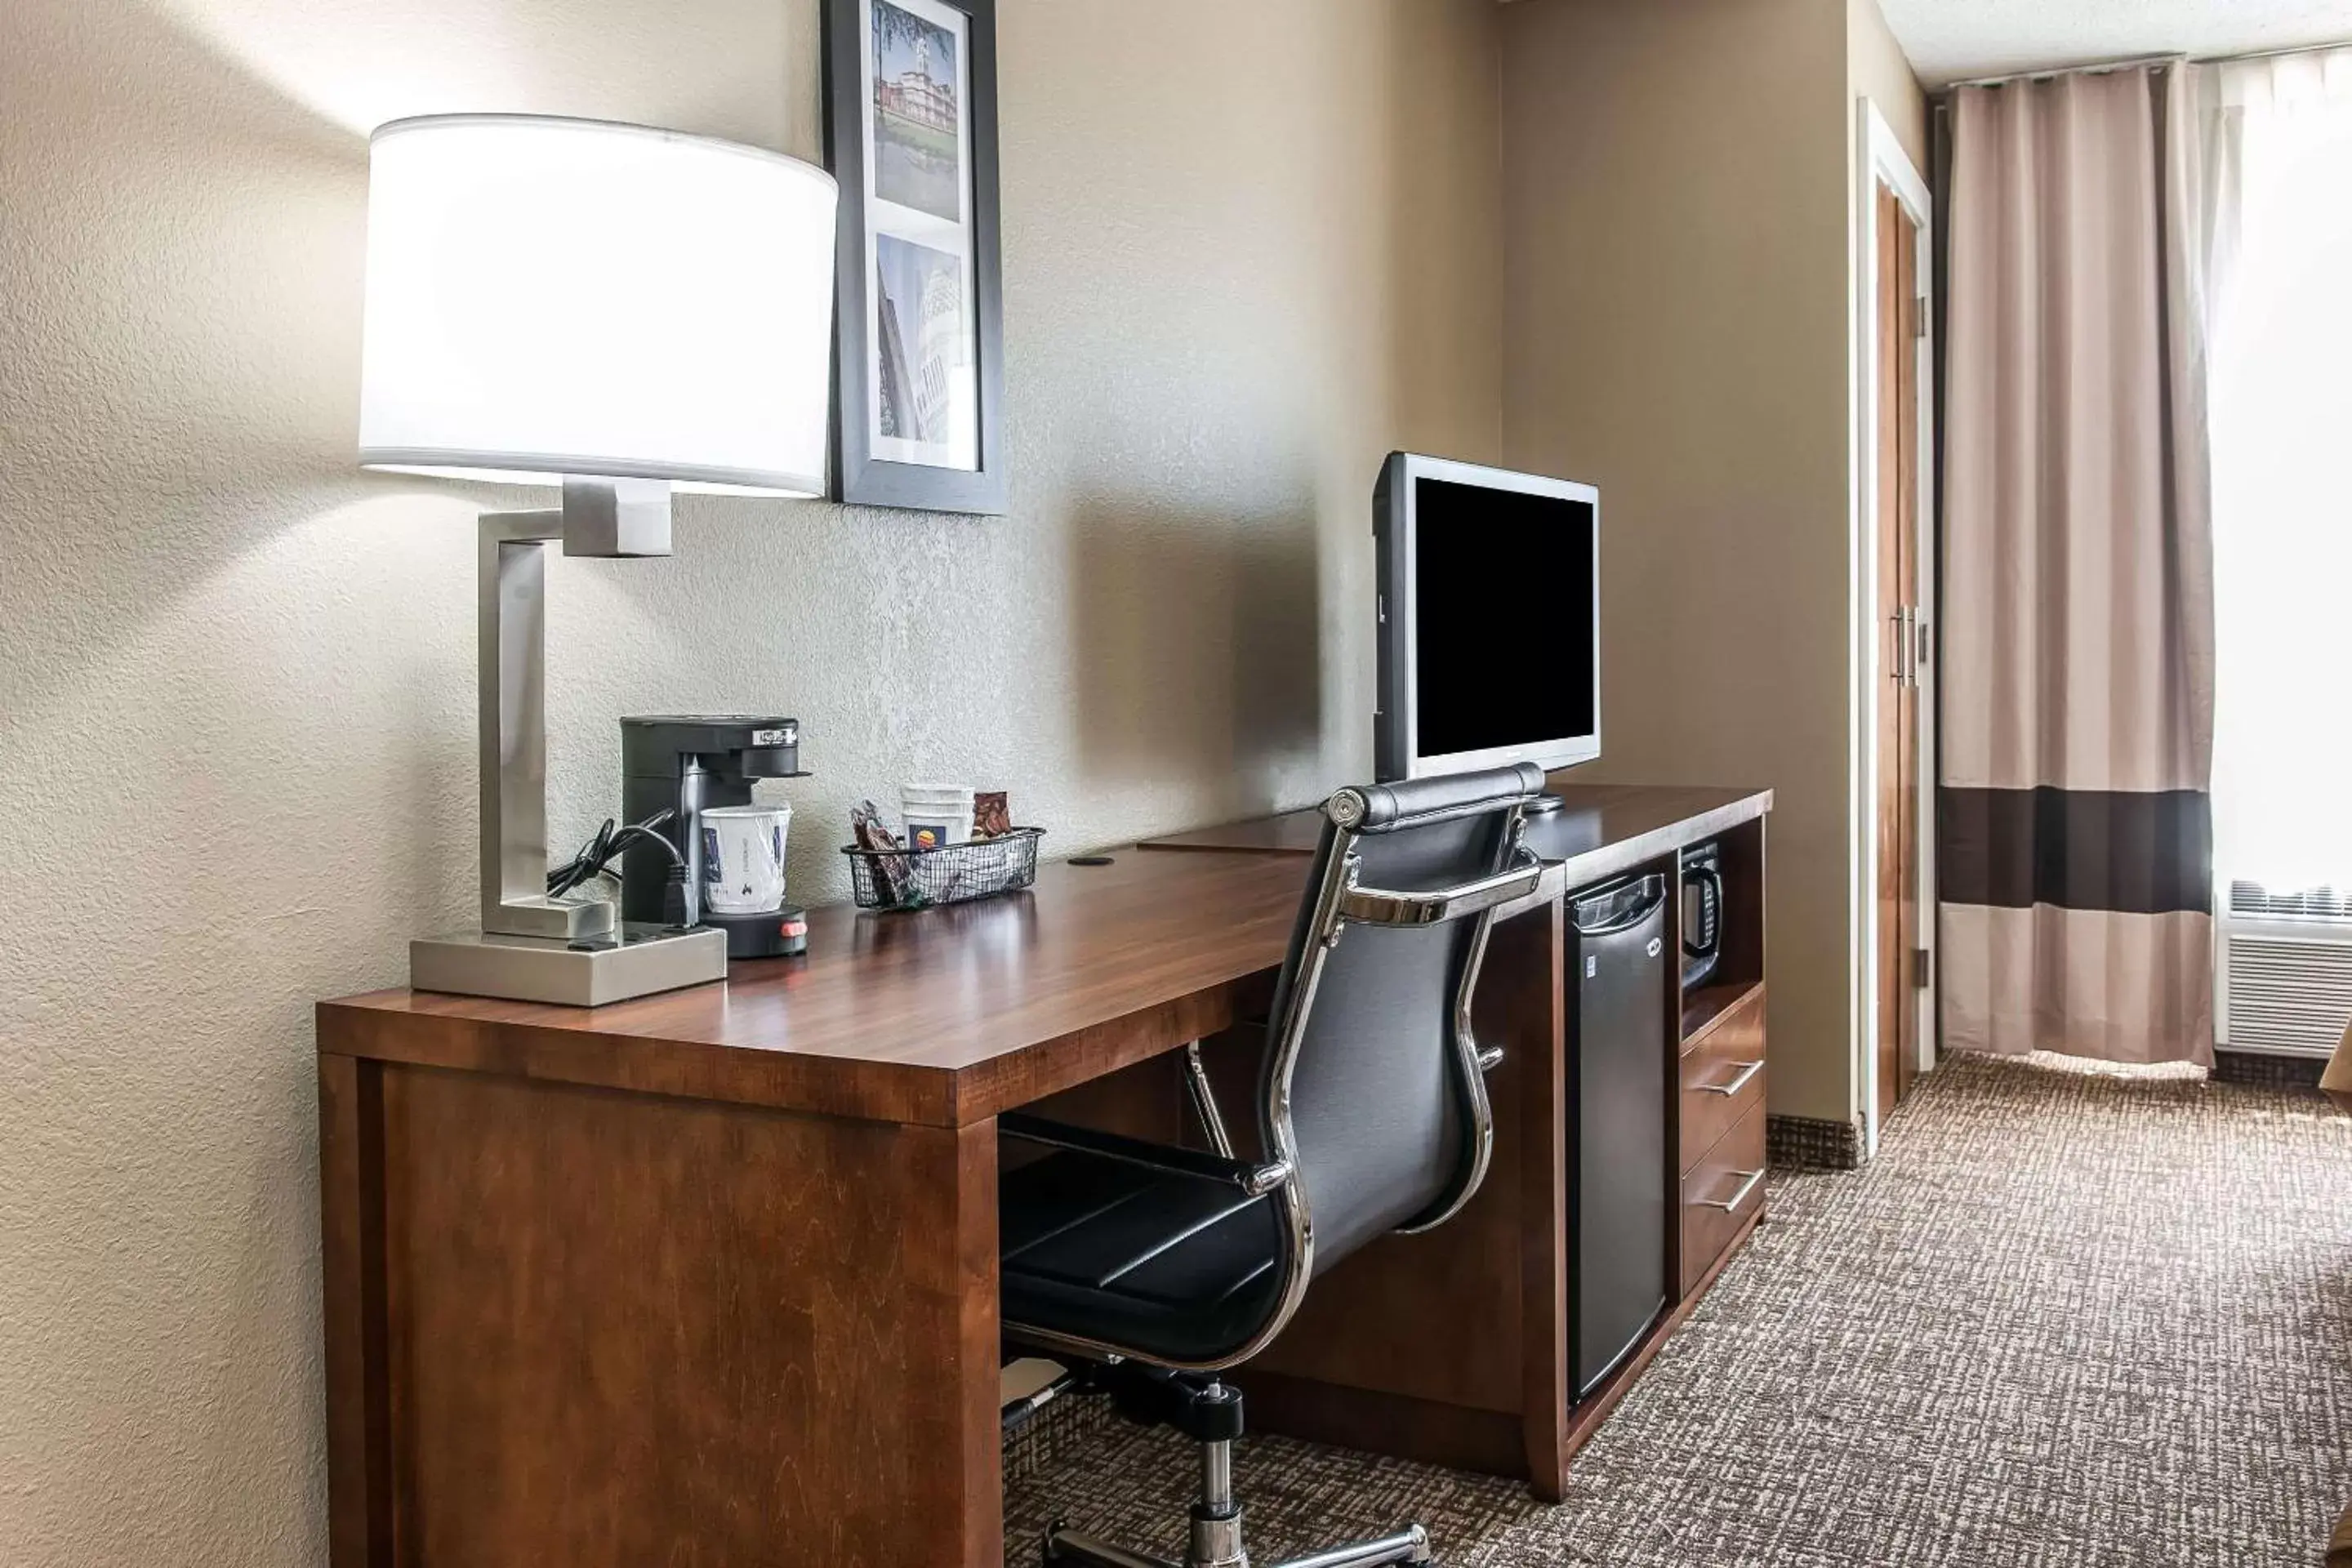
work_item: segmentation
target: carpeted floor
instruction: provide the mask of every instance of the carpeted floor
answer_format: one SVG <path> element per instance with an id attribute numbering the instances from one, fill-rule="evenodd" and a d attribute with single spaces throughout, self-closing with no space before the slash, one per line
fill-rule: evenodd
<path id="1" fill-rule="evenodd" d="M 1775 1176 L 1770 1219 L 1575 1465 L 1566 1503 L 1545 1509 L 1513 1483 L 1269 1437 L 1250 1440 L 1235 1463 L 1258 1562 L 1423 1521 L 1446 1565 L 1606 1564 L 1612 1568 L 2087 1568 L 2091 1565 L 2316 1565 L 2330 1523 L 2352 1497 L 2352 1122 L 2315 1094 L 2034 1059 L 1955 1058 L 1927 1079 L 1885 1129 L 1878 1159 L 1864 1171 Z M 1092 1400 L 1061 1404 L 1007 1451 L 1007 1561 L 1027 1564 L 1050 1513 L 1136 1546 L 1173 1550 L 1191 1494 L 1192 1451 L 1178 1438 L 1121 1424 Z"/>

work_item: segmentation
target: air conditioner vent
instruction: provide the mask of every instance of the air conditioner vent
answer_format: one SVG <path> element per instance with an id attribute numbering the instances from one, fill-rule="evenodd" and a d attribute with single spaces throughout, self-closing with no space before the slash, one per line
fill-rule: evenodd
<path id="1" fill-rule="evenodd" d="M 2270 889 L 2257 882 L 2241 879 L 2231 883 L 2229 909 L 2233 915 L 2261 919 L 2306 920 L 2352 922 L 2352 890 L 2324 886 L 2290 891 Z"/>
<path id="2" fill-rule="evenodd" d="M 2223 937 L 2226 1045 L 2232 1049 L 2326 1055 L 2339 1043 L 2352 1016 L 2352 933 L 2313 940 L 2242 934 L 2231 930 Z"/>

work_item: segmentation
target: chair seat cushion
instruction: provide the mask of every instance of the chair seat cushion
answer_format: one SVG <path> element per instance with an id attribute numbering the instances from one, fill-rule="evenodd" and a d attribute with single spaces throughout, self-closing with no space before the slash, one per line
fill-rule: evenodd
<path id="1" fill-rule="evenodd" d="M 1241 1348 L 1270 1319 L 1281 1287 L 1279 1215 L 1270 1197 L 1249 1198 L 1229 1184 L 1201 1177 L 1160 1172 L 1082 1152 L 1063 1151 L 1004 1172 L 1000 1185 L 1001 1289 L 1003 1322 L 1016 1338 L 1023 1327 L 1097 1342 L 1145 1360 L 1195 1363 L 1220 1359 Z"/>

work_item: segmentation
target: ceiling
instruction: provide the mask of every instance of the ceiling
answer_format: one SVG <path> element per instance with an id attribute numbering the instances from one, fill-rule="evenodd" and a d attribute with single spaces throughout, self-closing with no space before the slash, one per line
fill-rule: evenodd
<path id="1" fill-rule="evenodd" d="M 2237 53 L 2352 39 L 2352 0 L 1879 0 L 1888 22 L 1922 79 L 1930 89 L 1972 78 L 2120 58 L 2178 53 L 2197 56 Z"/>

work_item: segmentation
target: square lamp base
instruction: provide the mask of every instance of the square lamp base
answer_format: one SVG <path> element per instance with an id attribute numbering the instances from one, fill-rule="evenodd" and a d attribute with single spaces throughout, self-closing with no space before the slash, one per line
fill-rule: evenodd
<path id="1" fill-rule="evenodd" d="M 705 928 L 684 931 L 654 923 L 623 922 L 611 936 L 581 942 L 478 932 L 411 941 L 411 985 L 414 989 L 591 1007 L 726 978 L 729 943 L 723 931 Z"/>

